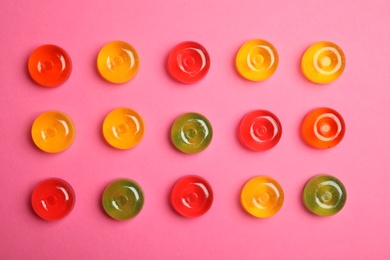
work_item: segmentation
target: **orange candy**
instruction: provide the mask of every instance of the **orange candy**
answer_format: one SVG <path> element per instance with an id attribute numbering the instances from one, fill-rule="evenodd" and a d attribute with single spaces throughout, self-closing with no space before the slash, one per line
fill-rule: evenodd
<path id="1" fill-rule="evenodd" d="M 47 87 L 53 87 L 58 86 L 64 83 L 69 77 L 71 73 L 72 69 L 72 64 L 71 59 L 69 55 L 66 51 L 61 48 L 57 46 L 48 44 L 49 45 L 43 45 L 34 50 L 32 54 L 30 55 L 28 63 L 28 70 L 31 77 L 37 84 Z"/>
<path id="2" fill-rule="evenodd" d="M 97 62 L 97 67 L 100 74 L 103 78 L 112 83 L 120 84 L 128 81 L 132 79 L 137 73 L 140 65 L 140 61 L 139 57 L 135 48 L 126 42 L 120 41 L 113 41 L 106 44 L 100 51 L 98 55 Z"/>
<path id="3" fill-rule="evenodd" d="M 323 107 L 313 110 L 307 114 L 303 121 L 301 129 L 301 134 L 306 143 L 316 148 L 324 149 L 333 147 L 340 143 L 344 136 L 345 132 L 345 124 L 343 119 L 341 115 L 336 111 L 330 108 Z"/>
<path id="4" fill-rule="evenodd" d="M 120 149 L 128 149 L 132 148 L 138 144 L 142 140 L 144 133 L 145 129 L 143 120 L 141 116 L 135 111 L 131 109 L 127 108 L 118 108 L 111 111 L 106 117 L 103 123 L 102 129 L 104 137 L 108 144 L 115 148 Z"/>
<path id="5" fill-rule="evenodd" d="M 50 153 L 57 153 L 65 150 L 73 143 L 75 136 L 75 128 L 74 124 L 72 120 L 69 116 L 62 112 L 56 111 L 48 111 L 39 115 L 35 120 L 32 126 L 31 131 L 32 138 L 37 147 L 43 151 Z"/>

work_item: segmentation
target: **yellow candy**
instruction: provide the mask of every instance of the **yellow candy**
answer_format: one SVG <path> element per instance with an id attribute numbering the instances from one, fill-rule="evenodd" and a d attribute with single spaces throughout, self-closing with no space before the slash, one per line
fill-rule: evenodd
<path id="1" fill-rule="evenodd" d="M 312 45 L 306 50 L 302 57 L 301 64 L 301 68 L 303 73 L 307 79 L 315 83 L 321 84 L 325 84 L 330 83 L 340 77 L 344 70 L 346 61 L 345 60 L 345 56 L 343 52 L 340 47 L 333 43 L 324 41 L 323 42 L 319 42 Z"/>
<path id="2" fill-rule="evenodd" d="M 127 108 L 117 108 L 109 113 L 106 117 L 103 123 L 103 133 L 104 137 L 108 144 L 116 148 L 121 149 L 129 149 L 137 145 L 141 140 L 143 136 L 144 132 L 144 124 L 142 119 L 140 115 L 135 111 L 131 109 Z"/>
<path id="3" fill-rule="evenodd" d="M 42 150 L 49 153 L 57 153 L 62 151 L 68 148 L 72 144 L 75 137 L 75 127 L 73 122 L 69 116 L 64 113 L 57 111 L 49 111 L 43 113 L 36 118 L 32 126 L 31 132 L 32 138 L 37 147 Z"/>
<path id="4" fill-rule="evenodd" d="M 133 78 L 136 74 L 139 68 L 140 61 L 137 53 L 135 49 L 129 44 L 125 42 L 119 41 L 114 41 L 105 45 L 100 51 L 98 55 L 97 62 L 98 71 L 103 78 L 110 82 L 115 83 L 124 83 L 128 81 Z"/>
<path id="5" fill-rule="evenodd" d="M 245 211 L 254 216 L 260 218 L 267 218 L 272 216 L 278 212 L 281 208 L 283 204 L 284 198 L 284 194 L 282 189 L 278 182 L 271 178 L 267 176 L 257 176 L 247 181 L 243 188 L 241 192 L 241 204 Z"/>
<path id="6" fill-rule="evenodd" d="M 264 40 L 258 39 L 254 39 L 243 44 L 239 50 L 236 56 L 236 68 L 239 74 L 246 79 L 253 81 L 262 81 L 267 79 L 273 75 L 276 70 L 278 66 L 279 59 L 278 54 L 274 46 L 270 43 Z"/>

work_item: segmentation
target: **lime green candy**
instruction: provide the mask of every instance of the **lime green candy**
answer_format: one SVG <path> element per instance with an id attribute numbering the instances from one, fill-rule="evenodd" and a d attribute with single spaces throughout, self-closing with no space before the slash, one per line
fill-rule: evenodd
<path id="1" fill-rule="evenodd" d="M 108 184 L 106 188 L 103 193 L 102 200 L 103 206 L 106 213 L 111 217 L 118 220 L 126 220 L 135 217 L 141 210 L 143 206 L 144 202 L 144 197 L 143 192 L 140 186 L 135 182 L 129 179 L 117 179 Z"/>
<path id="2" fill-rule="evenodd" d="M 174 122 L 171 129 L 171 139 L 176 148 L 182 152 L 191 154 L 200 152 L 207 148 L 211 141 L 212 137 L 212 128 L 210 122 L 203 115 L 196 113 L 187 113 L 178 117 Z"/>
<path id="3" fill-rule="evenodd" d="M 337 213 L 344 207 L 346 200 L 346 191 L 344 186 L 341 181 L 334 177 L 329 175 L 318 175 L 311 178 L 306 184 L 303 191 L 303 200 L 305 205 L 308 210 L 317 215 L 322 216 L 329 216 L 333 215 Z"/>

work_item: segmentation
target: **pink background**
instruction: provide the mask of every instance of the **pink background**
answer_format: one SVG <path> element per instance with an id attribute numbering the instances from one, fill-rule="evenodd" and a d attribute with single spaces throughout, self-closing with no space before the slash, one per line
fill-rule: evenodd
<path id="1" fill-rule="evenodd" d="M 389 139 L 390 126 L 389 115 L 390 2 L 386 0 L 367 1 L 337 0 L 318 1 L 308 0 L 258 1 L 212 1 L 208 0 L 188 1 L 123 0 L 119 1 L 22 1 L 3 0 L 0 10 L 1 22 L 1 93 L 0 97 L 2 142 L 0 191 L 0 259 L 260 259 L 264 258 L 333 259 L 389 259 L 390 220 L 389 193 L 390 176 Z M 300 72 L 300 59 L 305 49 L 312 43 L 326 39 L 336 43 L 345 51 L 347 64 L 343 75 L 331 85 L 315 85 L 305 79 Z M 348 129 L 340 145 L 328 150 L 316 150 L 304 144 L 299 134 L 300 124 L 307 111 L 320 106 L 331 106 L 343 115 Z M 73 71 L 68 81 L 58 88 L 48 89 L 34 84 L 27 73 L 27 59 L 36 47 L 48 43 L 59 45 L 69 52 L 73 61 Z M 328 173 L 338 177 L 345 184 L 348 195 L 346 206 L 338 215 L 325 218 L 315 216 L 306 211 L 301 202 L 302 187 L 309 178 L 320 173 Z M 77 201 L 73 212 L 61 221 L 47 222 L 37 217 L 30 207 L 31 192 L 37 183 L 49 177 L 59 177 L 68 181 L 75 189 Z M 47 154 L 35 148 L 29 133 L 33 121 L 40 113 L 53 109 L 64 111 L 74 120 L 77 131 L 75 143 L 61 154 Z M 207 179 L 212 186 L 215 196 L 213 205 L 208 213 L 196 219 L 187 219 L 175 214 L 168 202 L 168 195 L 176 179 L 189 174 L 197 174 Z M 279 181 L 285 191 L 285 203 L 280 212 L 270 219 L 257 219 L 244 213 L 239 204 L 241 186 L 254 175 L 268 175 Z M 244 41 L 259 37 L 272 42 L 279 52 L 280 62 L 276 73 L 267 81 L 255 83 L 242 79 L 234 69 L 235 54 Z M 99 77 L 96 68 L 96 59 L 101 46 L 112 40 L 125 40 L 137 49 L 141 59 L 141 68 L 134 79 L 123 85 L 110 84 Z M 278 145 L 269 151 L 257 153 L 243 148 L 237 138 L 236 132 L 240 118 L 253 109 L 266 109 L 276 114 L 282 123 L 283 135 Z M 212 59 L 208 75 L 200 82 L 192 85 L 177 84 L 166 72 L 167 53 L 177 44 L 186 40 L 194 40 L 206 47 Z M 123 105 L 138 111 L 144 119 L 147 128 L 144 138 L 135 149 L 121 151 L 108 147 L 101 135 L 101 124 L 108 111 Z M 146 200 L 140 215 L 129 221 L 115 221 L 106 216 L 100 205 L 101 194 L 107 183 L 119 177 L 135 179 L 144 189 Z M 211 121 L 214 131 L 212 143 L 204 152 L 194 155 L 183 154 L 172 148 L 168 136 L 172 122 L 178 115 L 191 111 L 202 113 Z"/>

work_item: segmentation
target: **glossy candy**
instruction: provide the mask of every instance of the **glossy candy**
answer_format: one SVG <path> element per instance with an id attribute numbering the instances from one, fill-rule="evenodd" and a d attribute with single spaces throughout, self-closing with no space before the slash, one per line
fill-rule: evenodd
<path id="1" fill-rule="evenodd" d="M 104 137 L 108 144 L 116 148 L 121 149 L 129 149 L 135 146 L 142 140 L 144 133 L 145 127 L 142 119 L 140 115 L 135 111 L 131 109 L 127 108 L 117 108 L 109 113 L 104 120 L 102 129 Z"/>
<path id="2" fill-rule="evenodd" d="M 59 47 L 54 45 L 46 44 L 48 45 L 43 45 L 34 50 L 30 56 L 28 62 L 28 70 L 31 77 L 37 84 L 47 87 L 53 87 L 58 86 L 64 83 L 69 77 L 71 73 L 72 69 L 72 64 L 71 59 L 69 55 L 66 51 Z"/>
<path id="3" fill-rule="evenodd" d="M 37 147 L 43 151 L 50 153 L 57 153 L 63 151 L 69 147 L 73 143 L 75 136 L 75 127 L 73 122 L 69 116 L 64 113 L 57 111 L 49 111 L 41 114 L 37 117 L 33 123 L 31 131 L 32 138 Z"/>
<path id="4" fill-rule="evenodd" d="M 272 216 L 276 214 L 281 208 L 283 204 L 284 200 L 284 194 L 282 189 L 278 182 L 271 178 L 267 176 L 257 176 L 248 180 L 245 184 L 241 192 L 241 204 L 245 211 L 251 215 L 260 218 L 267 218 Z"/>
<path id="5" fill-rule="evenodd" d="M 213 200 L 213 193 L 211 187 L 208 182 L 204 179 L 198 176 L 185 176 L 177 181 L 174 186 L 171 193 L 171 204 L 174 209 L 180 214 L 186 217 L 198 217 L 204 214 L 208 211 L 212 204 Z"/>
<path id="6" fill-rule="evenodd" d="M 331 42 L 324 41 L 322 42 L 318 42 L 310 46 L 305 52 L 302 57 L 301 64 L 301 68 L 303 73 L 307 79 L 315 83 L 321 84 L 325 84 L 330 83 L 340 77 L 344 70 L 346 61 L 344 54 L 340 47 L 335 44 Z"/>
<path id="7" fill-rule="evenodd" d="M 37 215 L 43 219 L 48 220 L 56 220 L 60 219 L 64 217 L 70 213 L 74 207 L 75 201 L 75 194 L 73 189 L 70 184 L 65 181 L 61 179 L 55 178 L 51 178 L 41 182 L 35 187 L 31 197 L 31 201 L 33 209 Z"/>
<path id="8" fill-rule="evenodd" d="M 242 45 L 238 52 L 236 56 L 236 68 L 239 74 L 244 78 L 248 80 L 255 81 L 262 81 L 267 79 L 273 75 L 276 70 L 278 66 L 279 59 L 278 54 L 275 48 L 272 44 L 267 41 L 259 39 L 255 39 L 247 42 Z"/>
<path id="9" fill-rule="evenodd" d="M 329 216 L 333 215 L 337 213 L 344 207 L 346 200 L 346 191 L 344 186 L 341 181 L 334 177 L 329 175 L 318 175 L 311 178 L 306 184 L 303 191 L 303 198 L 304 204 L 308 210 L 317 215 L 322 216 Z"/>
<path id="10" fill-rule="evenodd" d="M 117 220 L 126 220 L 134 217 L 139 214 L 142 209 L 144 202 L 144 197 L 143 192 L 139 184 L 132 180 L 128 179 L 118 179 L 109 183 L 105 189 L 103 193 L 102 200 L 103 207 L 106 213 L 111 217 Z"/>
<path id="11" fill-rule="evenodd" d="M 207 148 L 211 141 L 212 137 L 212 128 L 210 122 L 204 116 L 197 113 L 187 113 L 178 117 L 174 122 L 171 128 L 171 139 L 176 148 L 181 151 L 185 153 L 197 153 L 202 151 Z"/>
<path id="12" fill-rule="evenodd" d="M 128 81 L 134 77 L 137 73 L 140 65 L 140 61 L 137 52 L 134 47 L 127 43 L 122 41 L 112 41 L 105 45 L 100 51 L 98 55 L 97 62 L 98 71 L 103 78 L 112 83 L 118 83 L 116 84 L 124 83 Z"/>
<path id="13" fill-rule="evenodd" d="M 204 77 L 207 73 L 209 69 L 210 65 L 210 60 L 209 55 L 206 49 L 200 44 L 195 42 L 188 41 L 178 44 L 170 53 L 168 59 L 168 71 L 171 76 L 175 79 L 183 83 L 193 83 L 198 81 Z"/>
<path id="14" fill-rule="evenodd" d="M 240 124 L 238 133 L 239 139 L 243 145 L 252 150 L 257 151 L 261 151 L 270 149 L 276 145 L 279 141 L 281 137 L 282 133 L 282 129 L 281 124 L 279 120 L 275 115 L 268 111 L 264 110 L 257 110 L 249 113 L 244 116 Z"/>
<path id="15" fill-rule="evenodd" d="M 344 136 L 345 132 L 345 124 L 343 119 L 341 115 L 336 111 L 330 108 L 323 107 L 310 111 L 306 116 L 303 121 L 301 129 L 301 134 L 305 142 L 313 147 L 322 149 L 329 148 L 333 147 L 340 143 Z"/>

